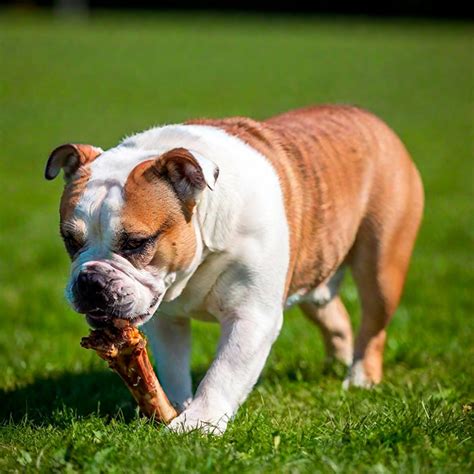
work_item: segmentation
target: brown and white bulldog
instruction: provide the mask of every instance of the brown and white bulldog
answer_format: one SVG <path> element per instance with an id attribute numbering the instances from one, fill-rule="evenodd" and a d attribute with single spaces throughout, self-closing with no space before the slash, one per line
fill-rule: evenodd
<path id="1" fill-rule="evenodd" d="M 344 385 L 368 387 L 381 381 L 386 327 L 398 304 L 423 210 L 423 190 L 419 174 L 400 140 L 381 120 L 361 109 L 345 106 L 320 106 L 293 111 L 262 121 L 239 117 L 216 120 L 196 120 L 181 124 L 154 128 L 128 138 L 107 152 L 90 145 L 63 145 L 53 151 L 46 166 L 46 178 L 54 179 L 62 168 L 66 181 L 60 207 L 61 233 L 73 264 L 67 292 L 70 303 L 93 326 L 101 326 L 114 317 L 127 318 L 137 325 L 149 322 L 146 326 L 159 367 L 159 377 L 170 399 L 182 412 L 169 427 L 177 432 L 198 428 L 208 432 L 222 432 L 255 383 L 282 325 L 284 308 L 296 304 L 321 328 L 328 355 L 347 364 L 349 369 Z M 218 321 L 222 328 L 216 357 L 192 398 L 190 368 L 190 318 Z M 359 292 L 362 309 L 362 323 L 354 345 L 350 322 L 338 292 L 345 267 L 350 267 Z"/>

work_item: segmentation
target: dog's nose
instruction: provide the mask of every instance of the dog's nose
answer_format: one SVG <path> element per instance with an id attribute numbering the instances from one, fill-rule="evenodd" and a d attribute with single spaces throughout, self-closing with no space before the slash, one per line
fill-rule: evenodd
<path id="1" fill-rule="evenodd" d="M 84 271 L 79 274 L 76 283 L 77 293 L 79 297 L 86 305 L 92 309 L 103 309 L 107 306 L 108 300 L 106 292 L 104 291 L 107 285 L 107 279 L 103 274 L 96 272 Z"/>

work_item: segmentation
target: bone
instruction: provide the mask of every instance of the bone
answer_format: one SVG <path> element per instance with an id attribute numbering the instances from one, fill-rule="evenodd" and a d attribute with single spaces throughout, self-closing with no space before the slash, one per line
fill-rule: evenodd
<path id="1" fill-rule="evenodd" d="M 157 378 L 149 359 L 146 348 L 146 340 L 137 328 L 131 325 L 127 321 L 118 319 L 108 327 L 91 331 L 89 336 L 82 338 L 81 343 L 82 347 L 95 350 L 102 359 L 106 360 L 110 368 L 122 378 L 144 415 L 157 421 L 167 424 L 179 414 L 169 401 Z"/>

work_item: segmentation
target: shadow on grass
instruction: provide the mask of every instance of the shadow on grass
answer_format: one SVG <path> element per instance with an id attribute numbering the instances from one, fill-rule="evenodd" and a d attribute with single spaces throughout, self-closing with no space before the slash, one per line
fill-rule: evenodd
<path id="1" fill-rule="evenodd" d="M 72 417 L 77 418 L 95 415 L 109 419 L 115 418 L 125 422 L 130 422 L 136 415 L 136 404 L 125 386 L 118 376 L 110 371 L 104 370 L 97 370 L 92 372 L 82 373 L 64 373 L 46 378 L 39 378 L 30 384 L 14 390 L 0 390 L 0 424 L 11 422 L 17 424 L 25 420 L 34 425 L 51 424 L 55 426 L 59 426 L 69 423 Z M 193 371 L 193 379 L 195 388 L 204 375 L 207 367 L 202 366 Z"/>
<path id="2" fill-rule="evenodd" d="M 34 424 L 39 425 L 49 424 L 58 425 L 66 423 L 70 418 L 64 413 L 70 413 L 75 417 L 84 417 L 94 414 L 104 417 L 119 417 L 127 421 L 135 416 L 134 404 L 129 393 L 117 375 L 107 371 L 95 371 L 87 373 L 65 373 L 47 378 L 39 378 L 30 384 L 15 390 L 7 391 L 0 391 L 0 423 L 10 422 L 19 423 L 25 419 Z"/>
<path id="3" fill-rule="evenodd" d="M 72 419 L 82 418 L 95 415 L 108 420 L 115 419 L 127 423 L 136 417 L 136 404 L 124 384 L 117 375 L 107 370 L 97 370 L 86 373 L 64 373 L 46 378 L 39 378 L 24 387 L 12 390 L 0 390 L 0 424 L 11 423 L 18 424 L 26 420 L 31 424 L 38 426 L 48 424 L 56 426 L 63 426 L 70 423 Z M 313 380 L 318 381 L 322 374 L 291 367 L 286 367 L 282 370 L 267 369 L 262 377 L 258 380 L 257 385 L 265 381 L 271 384 L 286 381 Z M 203 365 L 194 368 L 192 375 L 194 392 L 209 366 Z"/>

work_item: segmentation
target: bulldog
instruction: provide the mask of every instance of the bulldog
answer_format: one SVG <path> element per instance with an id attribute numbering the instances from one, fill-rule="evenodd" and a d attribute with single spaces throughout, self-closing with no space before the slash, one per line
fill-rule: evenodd
<path id="1" fill-rule="evenodd" d="M 420 177 L 402 142 L 386 124 L 367 111 L 348 106 L 319 106 L 295 110 L 261 121 L 241 117 L 193 120 L 185 123 L 154 128 L 132 136 L 106 151 L 92 145 L 65 144 L 52 151 L 44 173 L 49 180 L 64 172 L 65 186 L 60 205 L 60 231 L 73 265 L 66 291 L 70 304 L 93 327 L 105 326 L 111 318 L 125 318 L 137 326 L 144 324 L 158 365 L 158 374 L 167 395 L 181 413 L 168 427 L 178 433 L 196 429 L 221 434 L 255 384 L 282 326 L 284 308 L 298 304 L 304 314 L 320 328 L 328 357 L 349 366 L 344 386 L 369 387 L 380 382 L 387 325 L 399 302 L 423 209 L 423 190 Z M 193 397 L 190 370 L 190 318 L 219 322 L 221 331 L 217 354 Z M 343 272 L 349 266 L 355 281 L 362 309 L 362 321 L 354 344 L 349 316 L 338 294 Z"/>

